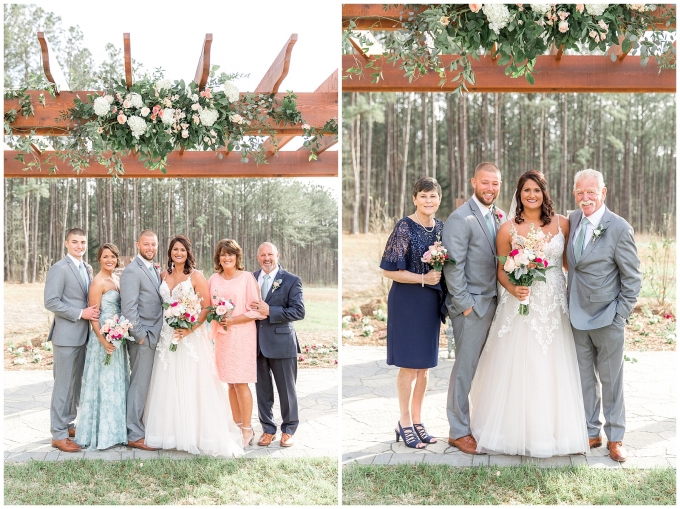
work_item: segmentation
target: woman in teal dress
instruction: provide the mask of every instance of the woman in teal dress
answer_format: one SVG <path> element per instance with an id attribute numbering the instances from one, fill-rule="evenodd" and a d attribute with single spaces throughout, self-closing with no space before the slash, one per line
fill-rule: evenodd
<path id="1" fill-rule="evenodd" d="M 126 407 L 126 396 L 129 384 L 129 369 L 126 349 L 123 345 L 118 348 L 106 341 L 100 331 L 101 324 L 114 315 L 121 316 L 119 279 L 113 272 L 120 264 L 118 247 L 106 242 L 99 247 L 97 256 L 101 269 L 92 281 L 89 290 L 89 305 L 99 305 L 100 313 L 99 321 L 93 321 L 87 349 L 80 400 L 80 407 L 75 436 L 76 443 L 91 450 L 102 450 L 118 444 L 127 444 Z M 109 365 L 104 364 L 107 353 L 112 355 Z"/>

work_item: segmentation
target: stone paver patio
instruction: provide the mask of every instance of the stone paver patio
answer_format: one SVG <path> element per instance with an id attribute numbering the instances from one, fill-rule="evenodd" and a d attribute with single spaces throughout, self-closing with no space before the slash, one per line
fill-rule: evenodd
<path id="1" fill-rule="evenodd" d="M 531 463 L 546 467 L 555 466 L 586 465 L 596 468 L 643 468 L 676 466 L 675 438 L 676 434 L 676 368 L 677 360 L 675 352 L 626 352 L 627 356 L 638 362 L 625 362 L 624 375 L 627 428 L 624 442 L 629 454 L 628 460 L 620 464 L 610 459 L 606 447 L 606 437 L 602 447 L 590 450 L 585 456 L 580 454 L 543 459 L 499 454 L 467 455 L 448 445 L 447 438 L 449 427 L 446 415 L 446 396 L 453 360 L 447 358 L 447 350 L 440 350 L 439 366 L 431 370 L 423 417 L 429 432 L 438 438 L 438 443 L 418 451 L 406 447 L 403 442 L 395 443 L 394 427 L 399 417 L 396 384 L 397 368 L 385 364 L 385 347 L 342 346 L 342 361 L 343 465 L 355 462 L 364 464 L 435 463 L 456 466 L 518 465 Z"/>
<path id="2" fill-rule="evenodd" d="M 167 457 L 179 459 L 192 458 L 191 454 L 174 450 L 144 451 L 123 446 L 116 446 L 103 451 L 82 451 L 78 453 L 64 453 L 51 446 L 49 418 L 49 407 L 53 382 L 52 371 L 4 371 L 4 462 L 18 462 L 31 460 L 61 460 L 82 458 L 112 460 Z M 254 400 L 253 426 L 256 436 L 255 444 L 248 447 L 246 457 L 270 457 L 275 458 L 339 456 L 338 403 L 338 374 L 336 369 L 301 369 L 298 373 L 297 389 L 300 408 L 300 424 L 295 436 L 295 446 L 282 449 L 279 444 L 280 429 L 276 440 L 268 448 L 255 445 L 261 429 L 257 416 L 257 404 Z M 274 411 L 276 420 L 280 425 L 280 414 L 277 395 Z M 251 383 L 251 389 L 255 401 L 255 388 Z"/>

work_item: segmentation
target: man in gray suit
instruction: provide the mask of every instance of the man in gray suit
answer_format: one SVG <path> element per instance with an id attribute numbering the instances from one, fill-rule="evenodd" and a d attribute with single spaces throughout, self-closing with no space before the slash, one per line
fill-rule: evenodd
<path id="1" fill-rule="evenodd" d="M 83 230 L 76 228 L 69 231 L 66 236 L 65 243 L 67 255 L 51 267 L 46 278 L 44 293 L 44 307 L 55 314 L 53 323 L 47 340 L 53 342 L 53 369 L 54 383 L 51 401 L 50 414 L 52 446 L 66 452 L 77 452 L 82 448 L 68 437 L 75 437 L 75 422 L 79 400 L 90 325 L 89 320 L 99 319 L 99 311 L 96 306 L 88 306 L 88 291 L 91 280 L 92 267 L 81 259 L 87 250 L 87 236 Z"/>
<path id="2" fill-rule="evenodd" d="M 445 264 L 443 271 L 448 291 L 446 303 L 452 324 L 455 341 L 455 362 L 451 374 L 448 391 L 447 414 L 450 426 L 448 443 L 469 454 L 476 454 L 477 443 L 471 434 L 469 410 L 469 390 L 497 306 L 496 249 L 496 233 L 500 224 L 506 220 L 505 215 L 493 206 L 501 186 L 501 174 L 496 165 L 486 162 L 478 165 L 471 181 L 474 193 L 468 201 L 452 213 L 444 224 L 442 243 L 457 264 Z"/>
<path id="3" fill-rule="evenodd" d="M 298 353 L 300 349 L 293 322 L 304 319 L 305 313 L 301 278 L 284 270 L 278 263 L 279 254 L 275 245 L 266 241 L 258 247 L 257 258 L 262 269 L 253 273 L 261 290 L 262 301 L 250 303 L 252 308 L 268 318 L 257 321 L 257 379 L 256 390 L 258 409 L 258 416 L 264 432 L 257 443 L 261 446 L 269 446 L 275 438 L 277 427 L 273 417 L 274 390 L 272 379 L 275 383 L 279 397 L 282 419 L 281 428 L 282 434 L 280 442 L 281 447 L 289 447 L 294 445 L 294 435 L 299 423 L 296 387 Z"/>
<path id="4" fill-rule="evenodd" d="M 570 238 L 567 246 L 569 311 L 576 348 L 583 394 L 590 448 L 602 446 L 599 415 L 602 406 L 606 423 L 604 427 L 611 458 L 621 462 L 627 460 L 627 453 L 622 444 L 625 428 L 625 411 L 623 393 L 623 360 L 625 324 L 632 311 L 641 288 L 642 278 L 632 228 L 626 220 L 611 212 L 604 204 L 606 193 L 602 174 L 595 170 L 587 169 L 576 173 L 574 183 L 574 193 L 579 209 L 570 215 Z"/>
<path id="5" fill-rule="evenodd" d="M 123 315 L 134 324 L 131 334 L 136 341 L 128 343 L 131 370 L 130 385 L 127 396 L 127 416 L 128 446 L 145 450 L 155 450 L 144 443 L 145 429 L 142 419 L 151 377 L 155 352 L 163 321 L 162 299 L 159 292 L 160 282 L 160 274 L 153 262 L 158 246 L 157 236 L 150 229 L 140 232 L 137 243 L 138 254 L 123 271 L 120 282 L 121 294 L 121 310 Z"/>

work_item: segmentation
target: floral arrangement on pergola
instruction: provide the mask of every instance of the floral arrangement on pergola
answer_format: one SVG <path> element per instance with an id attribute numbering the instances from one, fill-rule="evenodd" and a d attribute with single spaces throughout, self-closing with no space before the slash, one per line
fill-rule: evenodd
<path id="1" fill-rule="evenodd" d="M 441 4 L 414 5 L 384 6 L 384 16 L 344 16 L 343 48 L 346 53 L 354 52 L 355 66 L 345 67 L 343 79 L 360 78 L 368 70 L 374 84 L 383 79 L 384 64 L 398 65 L 410 82 L 430 72 L 438 75 L 440 87 L 449 82 L 454 82 L 458 94 L 476 81 L 471 59 L 479 60 L 482 53 L 490 55 L 497 65 L 504 67 L 505 75 L 515 78 L 523 76 L 530 85 L 534 84 L 537 58 L 553 49 L 558 60 L 564 51 L 573 50 L 580 53 L 600 51 L 613 61 L 632 55 L 640 55 L 640 65 L 645 66 L 651 56 L 655 57 L 659 69 L 675 67 L 674 29 L 675 25 L 675 7 L 640 4 Z M 374 41 L 360 30 L 382 31 L 391 30 L 379 36 L 383 51 L 383 59 L 369 58 L 366 53 Z M 620 46 L 620 54 L 610 50 Z"/>

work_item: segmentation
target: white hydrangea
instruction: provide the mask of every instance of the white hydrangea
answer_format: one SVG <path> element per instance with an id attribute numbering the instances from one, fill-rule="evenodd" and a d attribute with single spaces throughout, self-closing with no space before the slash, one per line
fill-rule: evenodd
<path id="1" fill-rule="evenodd" d="M 133 136 L 138 139 L 142 135 L 146 132 L 147 128 L 147 124 L 141 117 L 137 116 L 130 116 L 127 121 L 127 122 L 130 127 Z"/>
<path id="2" fill-rule="evenodd" d="M 165 89 L 169 89 L 173 86 L 170 80 L 163 78 L 165 79 L 158 80 L 155 85 L 155 88 L 159 91 Z"/>
<path id="3" fill-rule="evenodd" d="M 141 108 L 144 107 L 144 103 L 141 95 L 136 93 L 132 93 L 130 97 L 130 101 L 133 107 L 137 108 Z"/>
<path id="4" fill-rule="evenodd" d="M 162 120 L 163 124 L 168 125 L 172 125 L 174 122 L 174 118 L 175 110 L 171 108 L 165 108 L 164 110 L 163 108 Z"/>
<path id="5" fill-rule="evenodd" d="M 225 94 L 229 102 L 234 102 L 238 101 L 239 97 L 239 90 L 234 84 L 229 81 L 224 83 L 223 88 Z"/>
<path id="6" fill-rule="evenodd" d="M 96 115 L 101 116 L 107 115 L 110 111 L 110 104 L 105 97 L 97 97 L 94 101 L 93 107 Z"/>
<path id="7" fill-rule="evenodd" d="M 587 13 L 593 16 L 601 16 L 604 12 L 608 6 L 608 4 L 584 4 L 586 9 Z"/>
<path id="8" fill-rule="evenodd" d="M 27 364 L 27 360 L 24 358 L 16 358 L 15 360 L 14 358 L 13 364 L 22 365 L 23 365 Z"/>
<path id="9" fill-rule="evenodd" d="M 372 335 L 374 331 L 374 327 L 373 327 L 369 325 L 365 325 L 362 330 L 362 335 L 367 336 L 368 336 Z"/>
<path id="10" fill-rule="evenodd" d="M 351 339 L 354 338 L 354 334 L 353 331 L 349 330 L 346 330 L 342 332 L 342 337 L 347 339 Z"/>
<path id="11" fill-rule="evenodd" d="M 343 323 L 347 323 L 351 322 L 352 318 L 350 317 L 352 316 L 346 315 L 342 317 L 342 321 Z"/>
<path id="12" fill-rule="evenodd" d="M 508 8 L 505 4 L 485 4 L 482 9 L 483 12 L 486 16 L 489 22 L 489 27 L 498 34 L 502 28 L 506 27 L 511 18 L 511 15 Z"/>
<path id="13" fill-rule="evenodd" d="M 532 10 L 541 14 L 541 16 L 545 16 L 547 12 L 548 12 L 552 9 L 550 4 L 532 4 L 534 3 L 530 4 Z"/>
<path id="14" fill-rule="evenodd" d="M 218 111 L 213 109 L 208 109 L 206 108 L 199 112 L 199 117 L 202 124 L 208 127 L 212 126 L 218 118 Z"/>

